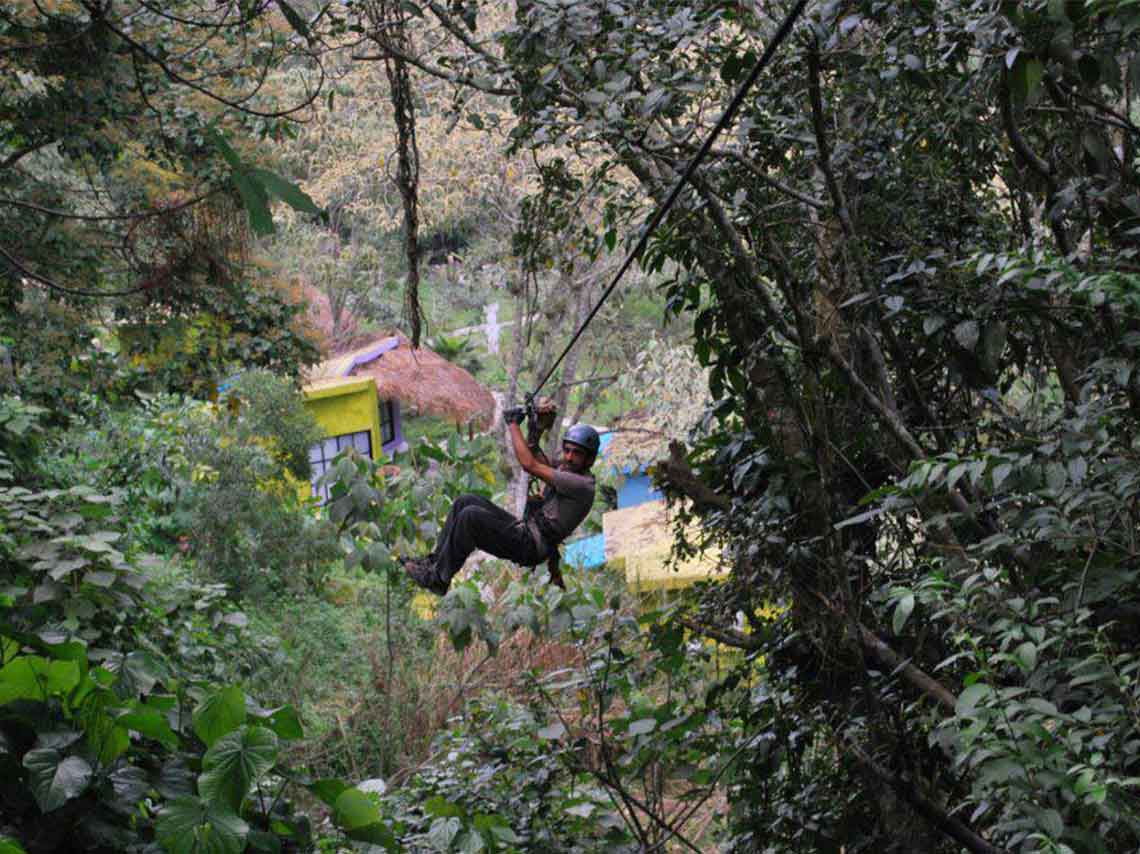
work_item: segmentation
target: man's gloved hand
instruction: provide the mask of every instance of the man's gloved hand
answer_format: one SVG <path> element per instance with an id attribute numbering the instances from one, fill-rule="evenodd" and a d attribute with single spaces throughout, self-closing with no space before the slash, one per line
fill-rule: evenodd
<path id="1" fill-rule="evenodd" d="M 513 407 L 505 410 L 503 415 L 504 421 L 508 424 L 517 424 L 521 425 L 524 421 L 526 416 L 526 411 L 524 407 Z"/>

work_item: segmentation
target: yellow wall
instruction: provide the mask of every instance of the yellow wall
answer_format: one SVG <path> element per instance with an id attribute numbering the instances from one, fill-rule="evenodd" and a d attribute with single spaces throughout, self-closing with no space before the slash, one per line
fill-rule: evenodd
<path id="1" fill-rule="evenodd" d="M 370 378 L 348 380 L 334 384 L 310 386 L 304 389 L 304 404 L 317 420 L 326 436 L 336 436 L 369 430 L 371 434 L 371 443 L 373 459 L 379 458 L 382 449 L 381 442 L 379 401 L 375 384 Z"/>
<path id="2" fill-rule="evenodd" d="M 627 583 L 632 590 L 641 592 L 657 589 L 673 589 L 687 586 L 705 578 L 715 578 L 719 572 L 718 553 L 714 552 L 684 561 L 678 566 L 671 566 L 669 560 L 673 537 L 672 527 L 664 501 L 659 500 L 608 512 L 603 515 L 603 528 L 605 535 L 605 554 L 607 562 L 622 559 Z"/>

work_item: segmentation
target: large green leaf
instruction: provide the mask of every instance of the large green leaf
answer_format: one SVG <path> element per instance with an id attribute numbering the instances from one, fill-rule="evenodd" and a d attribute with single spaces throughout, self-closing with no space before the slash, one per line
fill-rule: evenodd
<path id="1" fill-rule="evenodd" d="M 196 734 L 208 747 L 213 745 L 219 738 L 235 730 L 245 722 L 246 717 L 245 696 L 238 686 L 230 686 L 220 690 L 206 698 L 195 711 L 193 717 L 193 727 Z"/>
<path id="2" fill-rule="evenodd" d="M 197 798 L 187 797 L 176 800 L 163 810 L 156 827 L 158 842 L 169 854 L 241 854 L 250 828 L 241 818 L 216 805 L 204 803 Z"/>
<path id="3" fill-rule="evenodd" d="M 280 839 L 274 834 L 266 832 L 253 830 L 249 834 L 247 838 L 247 854 L 279 854 L 282 850 Z"/>
<path id="4" fill-rule="evenodd" d="M 5 836 L 0 836 L 0 854 L 26 854 L 25 850 L 17 841 Z"/>
<path id="5" fill-rule="evenodd" d="M 117 721 L 119 725 L 159 742 L 164 746 L 171 750 L 177 749 L 179 742 L 177 736 L 170 727 L 165 715 L 157 710 L 149 708 L 141 704 L 136 704 L 134 708 L 118 716 Z"/>
<path id="6" fill-rule="evenodd" d="M 193 795 L 195 788 L 195 775 L 181 759 L 176 758 L 168 761 L 163 765 L 154 779 L 154 786 L 161 795 L 168 800 L 172 800 Z"/>
<path id="7" fill-rule="evenodd" d="M 249 217 L 250 226 L 256 234 L 265 235 L 272 234 L 275 230 L 268 204 L 268 198 L 262 184 L 251 178 L 247 172 L 236 171 L 232 173 L 231 178 L 241 197 Z"/>
<path id="8" fill-rule="evenodd" d="M 337 798 L 334 810 L 334 820 L 350 839 L 367 842 L 381 846 L 390 851 L 398 851 L 398 845 L 391 831 L 383 821 L 378 807 L 365 793 L 355 788 L 348 788 Z"/>
<path id="9" fill-rule="evenodd" d="M 334 778 L 323 778 L 315 781 L 307 786 L 308 790 L 330 807 L 334 807 L 339 796 L 350 787 L 341 780 Z"/>
<path id="10" fill-rule="evenodd" d="M 65 695 L 77 686 L 80 678 L 79 666 L 73 661 L 51 661 L 39 656 L 20 656 L 7 664 L 0 672 L 0 705 L 19 700 L 45 700 L 53 696 Z"/>
<path id="11" fill-rule="evenodd" d="M 114 805 L 124 812 L 129 813 L 139 802 L 145 798 L 150 788 L 150 782 L 144 769 L 128 765 L 124 765 L 114 770 L 109 776 L 114 796 Z"/>
<path id="12" fill-rule="evenodd" d="M 225 804 L 236 811 L 252 785 L 273 766 L 276 760 L 278 742 L 277 737 L 271 730 L 261 727 L 243 727 L 220 738 L 206 753 L 203 759 L 204 771 L 198 781 L 200 796 L 207 801 Z"/>
<path id="13" fill-rule="evenodd" d="M 85 791 L 92 779 L 92 768 L 85 760 L 76 756 L 65 756 L 55 749 L 39 748 L 28 751 L 22 763 L 29 772 L 29 783 L 40 810 L 45 813 L 53 811 Z"/>
<path id="14" fill-rule="evenodd" d="M 273 195 L 290 205 L 294 209 L 301 212 L 316 215 L 320 214 L 321 210 L 312 199 L 297 185 L 268 170 L 255 168 L 246 172 L 250 177 L 259 183 L 266 193 Z"/>
<path id="15" fill-rule="evenodd" d="M 247 711 L 263 725 L 272 730 L 278 737 L 288 740 L 302 739 L 304 734 L 297 711 L 291 705 L 285 705 L 272 710 Z"/>
<path id="16" fill-rule="evenodd" d="M 156 684 L 170 678 L 167 670 L 162 661 L 152 654 L 142 651 L 134 651 L 126 656 L 120 674 L 120 678 L 124 687 L 131 694 L 139 693 L 148 694 L 153 690 Z"/>

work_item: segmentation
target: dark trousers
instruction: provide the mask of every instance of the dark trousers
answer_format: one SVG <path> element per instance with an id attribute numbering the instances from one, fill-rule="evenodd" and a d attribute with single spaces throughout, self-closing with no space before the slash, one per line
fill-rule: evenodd
<path id="1" fill-rule="evenodd" d="M 437 572 L 441 580 L 448 581 L 461 569 L 468 556 L 477 549 L 524 566 L 532 566 L 541 562 L 546 556 L 546 549 L 539 547 L 528 527 L 510 513 L 487 499 L 473 494 L 465 494 L 458 497 L 452 505 L 435 549 L 430 556 L 435 562 Z"/>

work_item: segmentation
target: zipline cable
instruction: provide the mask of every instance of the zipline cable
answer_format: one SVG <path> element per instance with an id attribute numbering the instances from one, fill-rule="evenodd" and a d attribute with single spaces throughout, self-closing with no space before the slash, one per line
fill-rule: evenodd
<path id="1" fill-rule="evenodd" d="M 532 402 L 566 356 L 616 287 L 627 270 L 644 249 L 651 235 L 674 203 L 702 160 L 707 154 L 718 136 L 734 117 L 745 97 L 790 31 L 807 4 L 807 0 L 799 0 L 785 18 L 774 36 L 701 147 L 692 159 L 664 202 L 654 213 L 646 225 L 636 245 L 627 255 L 618 271 L 596 304 L 571 338 L 569 342 L 527 398 L 528 403 Z"/>

